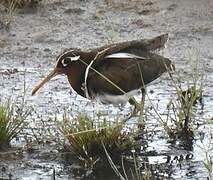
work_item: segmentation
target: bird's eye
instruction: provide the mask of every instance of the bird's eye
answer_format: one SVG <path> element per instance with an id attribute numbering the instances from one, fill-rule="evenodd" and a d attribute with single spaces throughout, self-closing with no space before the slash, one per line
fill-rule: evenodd
<path id="1" fill-rule="evenodd" d="M 64 68 L 65 67 L 66 67 L 70 61 L 70 59 L 68 58 L 64 58 L 64 60 L 63 58 L 61 62 Z"/>

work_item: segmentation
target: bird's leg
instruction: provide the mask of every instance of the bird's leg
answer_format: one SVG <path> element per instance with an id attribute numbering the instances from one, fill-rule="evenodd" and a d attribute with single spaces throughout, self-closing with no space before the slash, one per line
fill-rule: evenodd
<path id="1" fill-rule="evenodd" d="M 146 93 L 146 89 L 145 88 L 141 88 L 142 96 L 141 101 L 141 105 L 140 114 L 143 114 L 144 110 L 145 100 Z"/>
<path id="2" fill-rule="evenodd" d="M 145 122 L 144 117 L 144 109 L 145 103 L 146 89 L 145 88 L 141 88 L 142 95 L 140 107 L 140 111 L 139 120 L 138 126 L 141 130 L 142 128 L 143 130 Z"/>

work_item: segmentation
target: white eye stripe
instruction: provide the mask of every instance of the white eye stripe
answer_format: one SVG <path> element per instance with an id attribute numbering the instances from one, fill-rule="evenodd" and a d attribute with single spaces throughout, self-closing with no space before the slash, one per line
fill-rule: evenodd
<path id="1" fill-rule="evenodd" d="M 66 57 L 66 59 L 70 59 L 71 63 L 73 61 L 76 61 L 80 59 L 80 56 L 75 56 L 73 57 Z M 61 62 L 64 67 L 65 67 L 69 64 L 67 63 L 65 63 L 65 57 L 64 60 L 63 58 Z"/>
<path id="2" fill-rule="evenodd" d="M 72 61 L 76 61 L 80 59 L 80 56 L 76 56 L 72 57 L 65 57 L 68 58 Z"/>

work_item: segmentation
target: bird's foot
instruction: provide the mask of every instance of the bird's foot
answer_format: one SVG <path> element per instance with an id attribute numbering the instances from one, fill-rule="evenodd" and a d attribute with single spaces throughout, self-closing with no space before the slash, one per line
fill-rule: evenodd
<path id="1" fill-rule="evenodd" d="M 143 108 L 140 103 L 138 103 L 135 99 L 131 97 L 129 100 L 129 103 L 134 106 L 134 108 L 132 112 L 130 113 L 130 117 L 138 116 L 137 115 L 140 111 L 141 113 L 141 111 Z"/>

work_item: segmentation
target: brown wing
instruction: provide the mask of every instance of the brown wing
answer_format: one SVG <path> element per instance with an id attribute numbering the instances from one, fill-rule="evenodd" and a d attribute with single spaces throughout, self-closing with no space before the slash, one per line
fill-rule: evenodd
<path id="1" fill-rule="evenodd" d="M 167 70 L 166 66 L 170 66 L 171 62 L 170 60 L 156 54 L 148 53 L 146 59 L 124 58 L 123 59 L 117 58 L 102 59 L 102 64 L 97 67 L 96 66 L 96 70 L 119 87 L 121 89 L 126 92 L 137 89 L 143 87 L 143 83 L 147 84 L 160 76 L 164 72 Z M 87 81 L 89 92 L 90 94 L 95 93 L 93 94 L 102 93 L 113 94 L 118 95 L 123 94 L 123 92 L 95 72 L 90 70 Z"/>
<path id="2" fill-rule="evenodd" d="M 132 50 L 134 51 L 136 48 L 137 50 L 139 49 L 143 51 L 152 51 L 161 48 L 163 48 L 168 39 L 168 34 L 162 34 L 162 35 L 155 37 L 151 39 L 143 39 L 130 41 L 118 43 L 107 45 L 99 48 L 93 49 L 92 50 L 92 51 L 99 52 L 105 50 L 103 49 L 108 49 L 109 54 L 120 52 L 128 52 Z"/>
<path id="3" fill-rule="evenodd" d="M 88 65 L 92 60 L 96 59 L 95 60 L 93 64 L 94 67 L 97 66 L 102 63 L 101 61 L 107 56 L 112 54 L 121 52 L 126 53 L 131 53 L 139 56 L 143 56 L 148 52 L 152 50 L 155 50 L 159 48 L 162 48 L 166 42 L 168 38 L 168 34 L 165 34 L 161 35 L 151 39 L 146 39 L 136 40 L 118 43 L 108 45 L 100 47 L 101 48 L 92 49 L 88 51 L 82 51 L 78 49 L 76 50 L 79 52 L 81 52 L 81 59 L 85 61 Z M 76 54 L 72 51 L 71 50 L 71 55 L 74 54 Z"/>
<path id="4" fill-rule="evenodd" d="M 87 55 L 88 59 L 88 61 L 95 59 L 95 61 L 93 64 L 93 66 L 98 66 L 104 58 L 105 56 L 120 52 L 127 53 L 131 53 L 140 56 L 145 56 L 143 55 L 150 51 L 151 51 L 164 47 L 165 44 L 168 39 L 168 34 L 165 34 L 161 35 L 151 39 L 146 39 L 136 40 L 118 43 L 107 45 L 99 48 L 93 49 L 84 53 L 86 54 L 89 54 L 89 56 Z"/>

